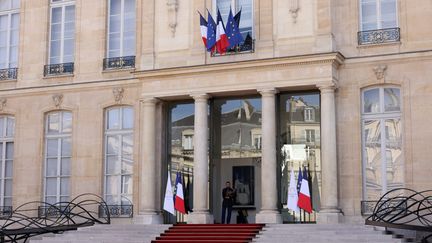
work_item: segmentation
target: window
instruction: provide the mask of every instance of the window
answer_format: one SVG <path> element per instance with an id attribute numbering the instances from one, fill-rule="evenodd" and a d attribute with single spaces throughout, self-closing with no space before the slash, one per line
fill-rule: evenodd
<path id="1" fill-rule="evenodd" d="M 135 56 L 135 10 L 136 12 L 135 4 L 135 0 L 109 0 L 109 5 L 108 14 L 109 18 L 108 23 L 108 51 L 107 49 L 108 58 L 128 56 Z"/>
<path id="2" fill-rule="evenodd" d="M 183 132 L 183 142 L 182 140 L 183 145 L 183 149 L 186 150 L 193 150 L 193 130 L 186 130 L 184 131 Z"/>
<path id="3" fill-rule="evenodd" d="M 0 116 L 0 172 L 0 184 L 1 188 L 0 193 L 0 206 L 12 206 L 12 188 L 13 166 L 14 144 L 14 133 L 15 119 L 10 116 Z"/>
<path id="4" fill-rule="evenodd" d="M 361 18 L 361 30 L 364 31 L 382 29 L 393 28 L 398 27 L 397 18 L 397 0 L 361 0 L 360 9 L 361 7 L 361 12 L 360 16 Z"/>
<path id="5" fill-rule="evenodd" d="M 72 113 L 65 111 L 50 112 L 46 117 L 45 130 L 45 164 L 44 183 L 45 187 L 44 192 L 44 201 L 51 204 L 59 202 L 65 202 L 70 200 L 70 184 L 72 147 Z"/>
<path id="6" fill-rule="evenodd" d="M 313 122 L 314 120 L 315 115 L 314 113 L 314 109 L 311 107 L 306 107 L 304 111 L 304 121 L 307 122 Z"/>
<path id="7" fill-rule="evenodd" d="M 377 200 L 386 192 L 390 190 L 404 185 L 403 155 L 402 150 L 402 132 L 401 109 L 401 100 L 400 89 L 395 87 L 382 87 L 363 90 L 362 95 L 362 143 L 363 177 L 364 200 Z"/>
<path id="8" fill-rule="evenodd" d="M 315 130 L 313 129 L 306 129 L 305 131 L 306 143 L 314 143 L 315 141 Z"/>
<path id="9" fill-rule="evenodd" d="M 104 195 L 105 199 L 109 205 L 132 205 L 132 185 L 133 163 L 133 109 L 130 107 L 113 107 L 105 111 L 105 153 L 104 157 L 105 163 L 104 174 L 105 182 Z"/>
<path id="10" fill-rule="evenodd" d="M 253 147 L 257 150 L 261 150 L 262 146 L 262 138 L 261 134 L 254 134 L 252 135 Z"/>
<path id="11" fill-rule="evenodd" d="M 75 20 L 75 2 L 72 0 L 51 0 L 50 28 L 49 55 L 49 64 L 53 64 L 72 63 L 74 62 Z"/>
<path id="12" fill-rule="evenodd" d="M 0 0 L 0 79 L 16 79 L 16 71 L 6 70 L 7 69 L 13 69 L 17 68 L 18 64 L 18 55 L 19 33 L 19 26 L 20 18 L 19 14 L 20 0 Z"/>

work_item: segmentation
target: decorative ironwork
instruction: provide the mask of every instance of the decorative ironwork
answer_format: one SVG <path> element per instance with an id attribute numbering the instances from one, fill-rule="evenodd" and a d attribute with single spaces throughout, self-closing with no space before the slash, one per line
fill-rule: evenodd
<path id="1" fill-rule="evenodd" d="M 74 63 L 70 62 L 72 63 L 65 63 L 55 64 L 45 65 L 44 68 L 44 76 L 49 76 L 62 75 L 73 74 L 74 70 Z"/>
<path id="2" fill-rule="evenodd" d="M 109 210 L 109 214 L 111 218 L 132 218 L 133 216 L 133 205 L 108 205 L 107 208 Z M 99 216 L 101 217 L 105 217 L 107 214 L 107 212 L 104 207 L 100 207 L 99 212 Z"/>
<path id="3" fill-rule="evenodd" d="M 400 207 L 400 210 L 404 210 L 406 207 L 407 206 L 405 202 L 396 200 L 387 202 L 371 201 L 362 201 L 361 204 L 361 214 L 365 216 L 370 215 L 372 215 L 374 210 L 378 203 L 384 203 L 387 205 L 381 205 L 384 207 Z"/>
<path id="4" fill-rule="evenodd" d="M 255 39 L 249 38 L 251 37 L 246 37 L 246 38 L 243 44 L 237 45 L 234 47 L 230 49 L 228 49 L 224 55 L 232 55 L 246 53 L 253 53 L 255 49 Z M 216 52 L 215 51 L 212 55 L 213 57 L 216 56 L 223 56 Z"/>
<path id="5" fill-rule="evenodd" d="M 135 66 L 135 56 L 123 56 L 125 57 L 121 57 L 105 58 L 103 61 L 103 66 L 104 70 L 109 69 L 117 69 L 134 68 Z"/>
<path id="6" fill-rule="evenodd" d="M 372 215 L 367 218 L 365 222 L 366 225 L 371 225 L 392 228 L 418 231 L 429 232 L 423 239 L 422 242 L 428 242 L 427 239 L 432 238 L 432 190 L 428 190 L 419 192 L 405 188 L 398 188 L 400 189 L 395 189 L 388 192 L 381 197 L 374 208 Z"/>
<path id="7" fill-rule="evenodd" d="M 396 42 L 400 41 L 400 28 L 389 28 L 385 29 L 373 30 L 366 31 L 362 31 L 358 32 L 358 45 L 378 44 L 394 42 Z"/>
<path id="8" fill-rule="evenodd" d="M 0 219 L 5 219 L 9 218 L 12 214 L 12 207 L 10 206 L 4 206 L 0 207 Z"/>
<path id="9" fill-rule="evenodd" d="M 60 202 L 55 204 L 51 204 L 44 202 L 37 201 L 26 203 L 13 210 L 10 216 L 6 219 L 2 221 L 2 225 L 0 231 L 0 242 L 11 242 L 15 243 L 22 242 L 26 242 L 31 237 L 48 233 L 56 233 L 71 230 L 75 230 L 80 227 L 90 226 L 96 224 L 110 224 L 110 216 L 109 211 L 105 202 L 101 197 L 93 194 L 83 194 L 78 196 L 69 202 Z M 104 210 L 108 213 L 101 218 L 98 213 L 100 209 Z"/>
<path id="10" fill-rule="evenodd" d="M 5 69 L 0 69 L 0 80 L 12 80 L 17 79 L 18 68 L 9 68 Z"/>

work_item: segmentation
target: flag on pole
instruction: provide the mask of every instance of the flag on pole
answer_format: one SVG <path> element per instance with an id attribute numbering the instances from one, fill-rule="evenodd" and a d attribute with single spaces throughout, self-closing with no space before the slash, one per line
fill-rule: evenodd
<path id="1" fill-rule="evenodd" d="M 243 42 L 243 37 L 240 32 L 239 27 L 234 18 L 230 7 L 230 10 L 226 27 L 226 33 L 229 43 L 229 47 L 227 48 L 232 48 L 237 45 Z"/>
<path id="2" fill-rule="evenodd" d="M 225 53 L 229 45 L 230 45 L 225 31 L 225 27 L 219 9 L 218 10 L 217 15 L 217 19 L 216 38 L 216 48 L 217 50 L 221 55 Z"/>
<path id="3" fill-rule="evenodd" d="M 199 13 L 200 15 L 200 29 L 203 42 L 205 47 L 207 47 L 207 30 L 208 32 L 207 28 L 208 24 L 204 17 L 203 17 L 201 13 Z"/>
<path id="4" fill-rule="evenodd" d="M 299 169 L 298 174 L 297 189 L 298 194 L 300 191 L 300 189 L 302 181 L 302 171 L 300 166 Z"/>
<path id="5" fill-rule="evenodd" d="M 297 204 L 298 204 L 298 196 L 297 185 L 295 177 L 294 170 L 291 170 L 290 177 L 290 179 L 288 191 L 287 208 L 290 209 L 295 212 L 300 212 L 300 210 Z"/>
<path id="6" fill-rule="evenodd" d="M 167 179 L 165 195 L 163 207 L 164 210 L 172 214 L 173 215 L 175 215 L 174 203 L 172 187 L 170 175 L 170 171 L 168 171 L 168 175 Z"/>
<path id="7" fill-rule="evenodd" d="M 320 194 L 318 180 L 316 171 L 314 171 L 314 174 L 312 182 L 312 188 L 313 194 L 312 201 L 313 209 L 317 212 L 321 211 L 320 210 Z"/>
<path id="8" fill-rule="evenodd" d="M 214 52 L 216 44 L 216 30 L 217 26 L 214 20 L 209 11 L 208 10 L 208 14 L 207 33 L 207 38 L 206 47 L 208 52 Z"/>
<path id="9" fill-rule="evenodd" d="M 176 183 L 176 187 L 175 204 L 175 209 L 180 212 L 184 214 L 188 214 L 187 213 L 185 209 L 185 205 L 184 198 L 182 181 L 181 176 L 181 172 L 177 172 Z"/>
<path id="10" fill-rule="evenodd" d="M 310 194 L 309 184 L 308 179 L 308 175 L 307 168 L 304 168 L 301 185 L 299 194 L 298 203 L 298 207 L 304 210 L 309 213 L 312 213 L 312 208 Z"/>
<path id="11" fill-rule="evenodd" d="M 240 24 L 241 14 L 242 9 L 240 9 L 240 10 L 234 17 L 234 19 L 238 27 L 239 28 L 240 28 Z"/>

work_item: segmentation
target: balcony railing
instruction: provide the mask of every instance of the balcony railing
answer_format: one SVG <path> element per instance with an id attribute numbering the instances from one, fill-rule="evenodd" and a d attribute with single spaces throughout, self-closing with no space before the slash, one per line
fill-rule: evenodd
<path id="1" fill-rule="evenodd" d="M 53 64 L 45 65 L 44 68 L 44 76 L 49 76 L 64 75 L 73 74 L 74 70 L 74 63 L 62 63 L 58 64 Z"/>
<path id="2" fill-rule="evenodd" d="M 12 80 L 17 79 L 17 76 L 18 68 L 8 68 L 6 69 L 0 69 L 0 80 Z"/>
<path id="3" fill-rule="evenodd" d="M 110 218 L 132 218 L 133 216 L 133 205 L 107 205 L 110 215 Z M 106 209 L 102 207 L 100 207 L 99 210 L 99 217 L 106 217 L 107 215 Z"/>
<path id="4" fill-rule="evenodd" d="M 232 55 L 246 53 L 253 53 L 255 49 L 255 39 L 249 39 L 251 40 L 246 40 L 243 44 L 237 45 L 235 47 L 228 49 L 224 55 Z M 216 52 L 215 52 L 211 55 L 214 56 L 223 56 Z"/>
<path id="5" fill-rule="evenodd" d="M 71 210 L 71 208 L 67 206 L 64 206 L 55 205 L 51 206 L 39 206 L 38 209 L 38 217 L 41 218 L 53 218 L 58 217 L 62 215 L 66 215 L 70 214 Z"/>
<path id="6" fill-rule="evenodd" d="M 125 57 L 121 57 L 105 58 L 103 61 L 103 69 L 106 70 L 113 69 L 117 69 L 134 68 L 135 66 L 135 56 L 123 56 Z"/>
<path id="7" fill-rule="evenodd" d="M 389 28 L 385 29 L 373 30 L 366 31 L 362 31 L 358 32 L 358 44 L 361 45 L 380 44 L 384 43 L 399 42 L 400 40 L 400 28 Z"/>

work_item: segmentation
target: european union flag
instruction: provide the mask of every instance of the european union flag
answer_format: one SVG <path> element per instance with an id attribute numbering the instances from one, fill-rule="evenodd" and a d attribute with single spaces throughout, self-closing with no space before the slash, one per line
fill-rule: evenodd
<path id="1" fill-rule="evenodd" d="M 207 34 L 207 43 L 206 45 L 207 51 L 212 52 L 214 49 L 216 42 L 216 24 L 209 11 L 208 10 L 208 15 Z"/>
<path id="2" fill-rule="evenodd" d="M 244 41 L 239 29 L 239 27 L 236 21 L 233 16 L 231 9 L 230 10 L 226 27 L 226 33 L 229 43 L 229 48 L 232 48 L 237 45 L 243 42 Z"/>

